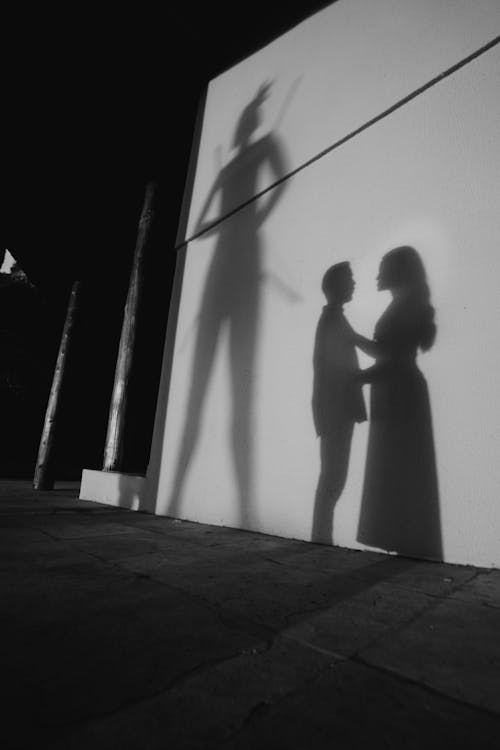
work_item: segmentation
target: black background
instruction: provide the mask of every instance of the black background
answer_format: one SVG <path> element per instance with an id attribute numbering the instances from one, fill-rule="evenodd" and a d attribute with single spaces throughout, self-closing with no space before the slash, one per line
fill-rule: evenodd
<path id="1" fill-rule="evenodd" d="M 186 3 L 173 5 L 121 4 L 114 9 L 86 4 L 31 8 L 21 6 L 3 18 L 2 65 L 4 83 L 1 247 L 8 247 L 37 289 L 29 299 L 6 300 L 2 308 L 3 326 L 17 328 L 37 363 L 29 397 L 10 419 L 3 419 L 2 435 L 13 447 L 0 469 L 2 475 L 31 475 L 72 280 L 82 280 L 81 300 L 62 398 L 56 441 L 56 473 L 59 478 L 78 478 L 82 468 L 100 468 L 123 311 L 145 184 L 152 177 L 160 182 L 157 216 L 146 261 L 145 294 L 140 316 L 136 363 L 129 395 L 125 460 L 127 472 L 145 472 L 148 459 L 175 253 L 175 239 L 198 103 L 208 81 L 329 3 L 300 0 L 288 4 L 257 2 Z"/>

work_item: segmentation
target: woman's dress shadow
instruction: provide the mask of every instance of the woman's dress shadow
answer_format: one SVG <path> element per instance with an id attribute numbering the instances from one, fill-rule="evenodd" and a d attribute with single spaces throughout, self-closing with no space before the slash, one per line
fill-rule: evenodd
<path id="1" fill-rule="evenodd" d="M 382 261 L 393 265 L 384 272 L 395 277 L 404 277 L 404 294 L 396 295 L 377 323 L 374 336 L 377 352 L 375 365 L 365 371 L 365 382 L 371 382 L 370 407 L 370 425 L 364 483 L 357 540 L 361 543 L 410 557 L 421 557 L 437 560 L 442 559 L 442 548 L 438 484 L 430 402 L 426 380 L 416 363 L 417 348 L 427 349 L 432 345 L 435 333 L 433 314 L 422 264 L 414 249 L 403 247 L 390 252 Z"/>

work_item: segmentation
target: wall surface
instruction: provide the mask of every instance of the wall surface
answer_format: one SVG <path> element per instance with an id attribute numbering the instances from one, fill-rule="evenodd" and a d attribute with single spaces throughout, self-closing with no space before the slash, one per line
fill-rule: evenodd
<path id="1" fill-rule="evenodd" d="M 500 26 L 500 4 L 496 0 L 378 0 L 338 0 L 257 53 L 209 83 L 194 189 L 186 238 L 192 235 L 195 223 L 219 169 L 230 159 L 235 125 L 242 110 L 263 82 L 272 82 L 272 92 L 267 102 L 261 132 L 278 131 L 287 147 L 289 172 L 299 167 L 430 81 L 478 50 L 498 35 Z M 272 177 L 264 171 L 260 176 L 260 189 L 272 183 Z M 242 195 L 238 194 L 230 201 L 232 205 L 240 204 Z"/>
<path id="2" fill-rule="evenodd" d="M 354 426 L 347 478 L 321 540 L 355 548 L 371 547 L 399 553 L 481 565 L 500 565 L 499 447 L 500 401 L 498 388 L 500 300 L 499 128 L 500 45 L 483 49 L 500 32 L 499 2 L 340 0 L 209 84 L 187 234 L 201 234 L 180 249 L 176 289 L 171 305 L 164 366 L 144 507 L 157 513 L 311 540 L 320 464 L 320 449 L 312 418 L 313 354 L 316 328 L 325 301 L 320 284 L 326 268 L 339 261 L 350 261 L 356 284 L 354 295 L 343 311 L 354 329 L 368 338 L 392 299 L 388 290 L 377 291 L 376 279 L 381 259 L 392 247 L 413 246 L 425 267 L 438 329 L 434 347 L 418 356 L 418 371 L 395 384 L 407 418 L 380 431 L 373 407 L 369 421 Z M 358 350 L 361 367 L 369 367 L 374 360 Z M 370 385 L 364 385 L 366 407 L 370 405 Z M 381 388 L 372 384 L 372 400 Z M 274 183 L 260 198 L 250 199 Z"/>

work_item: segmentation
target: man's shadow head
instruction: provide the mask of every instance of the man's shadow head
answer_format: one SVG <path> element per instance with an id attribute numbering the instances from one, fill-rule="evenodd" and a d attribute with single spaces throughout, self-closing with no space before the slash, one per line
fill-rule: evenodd
<path id="1" fill-rule="evenodd" d="M 354 292 L 355 284 L 351 267 L 348 261 L 344 261 L 331 266 L 326 272 L 323 277 L 321 287 L 324 294 L 329 304 L 343 304 L 349 302 L 352 298 Z"/>

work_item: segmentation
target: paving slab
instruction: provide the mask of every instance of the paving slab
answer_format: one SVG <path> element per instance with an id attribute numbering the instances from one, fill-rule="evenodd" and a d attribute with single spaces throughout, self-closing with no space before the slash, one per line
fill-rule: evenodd
<path id="1" fill-rule="evenodd" d="M 52 540 L 45 535 L 34 537 L 19 536 L 15 535 L 5 545 L 0 540 L 0 570 L 12 574 L 18 575 L 19 573 L 28 574 L 34 570 L 48 569 L 59 566 L 66 567 L 70 565 L 88 562 L 92 559 L 88 554 L 61 540 Z"/>
<path id="2" fill-rule="evenodd" d="M 343 599 L 339 599 L 326 609 L 305 616 L 300 613 L 291 618 L 292 624 L 282 631 L 285 637 L 335 655 L 353 656 L 382 637 L 396 631 L 416 616 L 434 605 L 434 599 L 423 593 L 410 592 L 404 589 L 396 589 L 390 583 L 382 582 L 364 589 L 349 586 Z"/>
<path id="3" fill-rule="evenodd" d="M 51 726 L 59 726 L 115 711 L 166 689 L 183 676 L 208 664 L 263 647 L 266 641 L 240 629 L 231 628 L 210 609 L 164 589 L 147 591 L 142 586 L 131 601 L 114 605 L 96 612 L 80 612 L 64 619 L 50 622 L 3 624 L 4 639 L 0 645 L 0 660 L 2 664 L 2 706 L 9 716 L 22 716 L 27 709 L 34 726 L 46 729 Z"/>
<path id="4" fill-rule="evenodd" d="M 182 555 L 189 556 L 184 542 L 180 541 L 142 529 L 136 529 L 134 533 L 125 535 L 118 534 L 110 536 L 94 535 L 84 538 L 72 539 L 72 546 L 101 561 L 117 562 L 123 561 L 124 568 L 126 559 L 143 558 L 147 561 L 148 555 L 160 555 L 165 563 L 170 559 L 179 560 Z"/>
<path id="5" fill-rule="evenodd" d="M 168 746 L 178 749 L 216 747 L 238 732 L 252 714 L 264 705 L 270 705 L 313 679 L 331 666 L 332 659 L 280 641 L 262 649 L 254 649 L 196 672 L 176 684 L 174 688 L 109 716 L 87 721 L 81 728 L 61 732 L 53 747 L 58 750 L 80 750 L 91 747 L 95 750 L 146 747 L 151 750 Z"/>
<path id="6" fill-rule="evenodd" d="M 456 600 L 436 600 L 436 604 L 411 622 L 370 647 L 360 652 L 360 657 L 366 662 L 401 675 L 459 700 L 500 714 L 500 609 L 476 604 L 465 604 Z"/>
<path id="7" fill-rule="evenodd" d="M 83 514 L 79 517 L 74 514 L 66 516 L 62 514 L 53 515 L 33 522 L 33 526 L 42 531 L 47 535 L 53 538 L 64 539 L 76 539 L 95 536 L 102 536 L 106 537 L 111 535 L 120 534 L 134 535 L 135 531 L 127 525 L 120 523 L 115 517 L 105 518 L 93 515 L 87 516 Z"/>
<path id="8" fill-rule="evenodd" d="M 500 646 L 500 571 L 424 562 L 369 552 L 354 551 L 166 518 L 79 501 L 72 486 L 53 493 L 34 493 L 27 484 L 0 483 L 0 698 L 5 717 L 3 735 L 13 730 L 15 750 L 50 748 L 56 750 L 154 750 L 158 748 L 280 748 L 303 749 L 376 747 L 393 748 L 500 747 Z"/>
<path id="9" fill-rule="evenodd" d="M 278 630 L 284 629 L 297 620 L 338 608 L 342 603 L 353 599 L 362 593 L 373 589 L 376 581 L 382 582 L 391 577 L 391 566 L 387 567 L 386 561 L 373 563 L 374 570 L 372 578 L 368 579 L 354 577 L 349 574 L 327 571 L 319 571 L 281 566 L 270 563 L 262 563 L 233 581 L 228 573 L 226 578 L 205 586 L 204 590 L 199 589 L 199 593 L 222 606 L 225 610 L 229 610 Z M 375 596 L 360 605 L 371 609 L 376 598 Z M 420 601 L 418 596 L 413 594 L 405 599 Z"/>
<path id="10" fill-rule="evenodd" d="M 348 573 L 352 576 L 375 580 L 380 577 L 380 570 L 385 569 L 394 584 L 434 595 L 444 595 L 476 576 L 479 569 L 471 567 L 416 560 L 378 553 L 343 549 L 311 544 L 309 550 L 302 553 L 283 556 L 279 561 L 285 565 L 303 568 L 309 567 L 320 570 L 342 573 Z"/>
<path id="11" fill-rule="evenodd" d="M 140 584 L 135 577 L 111 566 L 104 567 L 91 559 L 85 560 L 78 559 L 50 568 L 41 565 L 35 570 L 31 569 L 3 570 L 0 575 L 0 585 L 2 593 L 2 610 L 20 622 L 24 620 L 34 622 L 62 620 L 81 613 L 98 611 L 104 607 L 111 607 L 123 600 L 131 602 L 140 590 Z"/>
<path id="12" fill-rule="evenodd" d="M 49 538 L 47 534 L 40 530 L 27 525 L 25 526 L 8 527 L 4 526 L 0 531 L 0 549 L 9 551 L 20 547 L 20 545 L 25 546 L 32 543 L 41 542 L 47 542 Z"/>
<path id="13" fill-rule="evenodd" d="M 500 570 L 490 570 L 488 571 L 478 571 L 466 584 L 450 594 L 451 599 L 468 603 L 472 603 L 490 607 L 500 607 Z"/>
<path id="14" fill-rule="evenodd" d="M 439 750 L 450 748 L 490 750 L 498 745 L 500 734 L 500 718 L 427 691 L 416 685 L 352 662 L 344 662 L 335 665 L 317 680 L 270 706 L 263 706 L 262 711 L 256 712 L 233 738 L 220 746 L 227 750 L 253 750 L 257 748 L 272 748 L 276 750 L 331 749 L 365 750 L 369 747 L 387 750 Z"/>

